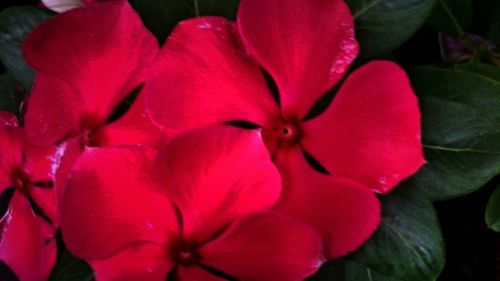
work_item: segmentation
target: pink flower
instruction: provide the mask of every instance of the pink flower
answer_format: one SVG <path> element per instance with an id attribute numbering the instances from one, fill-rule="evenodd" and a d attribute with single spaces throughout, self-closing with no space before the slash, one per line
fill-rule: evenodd
<path id="1" fill-rule="evenodd" d="M 83 156 L 76 165 L 74 174 L 69 181 L 62 203 L 62 233 L 69 249 L 75 254 L 89 261 L 95 271 L 97 280 L 274 280 L 301 280 L 316 271 L 322 261 L 320 238 L 311 228 L 297 220 L 268 210 L 280 197 L 280 178 L 257 131 L 240 132 L 236 127 L 215 127 L 193 131 L 176 138 L 155 156 L 138 149 L 125 148 L 96 149 Z"/>
<path id="2" fill-rule="evenodd" d="M 47 279 L 55 262 L 56 254 L 55 228 L 47 221 L 47 217 L 56 222 L 57 218 L 55 196 L 53 185 L 53 177 L 51 168 L 55 147 L 41 147 L 33 145 L 26 140 L 23 129 L 19 128 L 15 116 L 6 112 L 0 112 L 0 193 L 4 202 L 9 202 L 6 212 L 1 214 L 0 223 L 0 260 L 10 267 L 21 281 L 35 281 Z M 46 217 L 39 216 L 33 211 L 32 206 L 36 207 L 38 212 L 42 212 Z"/>
<path id="3" fill-rule="evenodd" d="M 374 193 L 387 193 L 402 180 L 416 172 L 424 162 L 420 137 L 420 114 L 417 101 L 405 72 L 393 62 L 375 61 L 361 67 L 346 78 L 329 107 L 318 116 L 311 117 L 309 113 L 318 100 L 340 80 L 358 53 L 358 45 L 354 37 L 352 16 L 346 4 L 340 0 L 242 0 L 239 8 L 237 24 L 218 17 L 204 17 L 181 22 L 171 35 L 162 51 L 161 70 L 145 84 L 146 105 L 154 122 L 168 128 L 184 130 L 200 127 L 215 123 L 251 123 L 261 128 L 264 140 L 283 179 L 283 194 L 276 209 L 306 221 L 323 234 L 328 258 L 337 257 L 355 249 L 373 233 L 380 221 L 380 205 Z M 274 100 L 261 69 L 266 70 L 275 81 L 279 92 L 278 102 Z"/>
<path id="4" fill-rule="evenodd" d="M 109 1 L 111 2 L 96 3 L 53 17 L 36 28 L 28 37 L 24 46 L 24 55 L 29 64 L 38 72 L 29 100 L 25 120 L 26 132 L 31 140 L 40 144 L 58 144 L 62 156 L 61 165 L 57 172 L 56 187 L 60 193 L 64 182 L 73 164 L 84 151 L 94 147 L 107 147 L 119 145 L 138 145 L 155 146 L 161 143 L 164 133 L 151 123 L 144 110 L 143 96 L 140 94 L 127 112 L 117 120 L 110 120 L 117 106 L 134 90 L 138 88 L 148 75 L 150 62 L 157 56 L 158 44 L 153 35 L 149 33 L 142 23 L 140 18 L 126 1 Z"/>

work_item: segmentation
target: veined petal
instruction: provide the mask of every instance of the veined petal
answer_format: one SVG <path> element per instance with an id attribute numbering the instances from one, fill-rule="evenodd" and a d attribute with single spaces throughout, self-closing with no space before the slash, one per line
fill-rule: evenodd
<path id="1" fill-rule="evenodd" d="M 222 18 L 210 17 L 203 17 L 181 22 L 170 36 L 161 53 L 161 62 L 156 68 L 159 72 L 145 83 L 146 104 L 153 121 L 167 128 L 182 129 L 201 127 L 209 124 L 240 120 L 252 122 L 261 125 L 267 124 L 270 118 L 278 117 L 278 108 L 268 89 L 263 75 L 258 66 L 247 57 L 240 45 L 239 39 L 234 23 Z"/>
<path id="2" fill-rule="evenodd" d="M 141 92 L 129 109 L 121 118 L 103 127 L 95 133 L 103 136 L 104 141 L 103 145 L 107 146 L 126 145 L 135 145 L 158 148 L 165 142 L 168 134 L 152 122 L 145 109 L 145 101 L 144 94 Z"/>
<path id="3" fill-rule="evenodd" d="M 167 274 L 174 265 L 172 261 L 167 261 L 164 248 L 154 244 L 145 243 L 130 247 L 107 259 L 91 261 L 90 263 L 95 273 L 96 280 L 113 281 L 138 281 L 142 280 L 153 281 L 165 281 Z"/>
<path id="4" fill-rule="evenodd" d="M 278 200 L 281 189 L 279 174 L 272 163 L 268 152 L 263 143 L 259 132 L 255 130 L 245 130 L 228 126 L 216 126 L 188 132 L 176 138 L 161 151 L 155 165 L 155 174 L 159 177 L 158 181 L 164 186 L 169 198 L 178 208 L 182 215 L 185 235 L 202 242 L 219 231 L 237 216 L 269 208 Z"/>
<path id="5" fill-rule="evenodd" d="M 26 60 L 36 71 L 62 80 L 74 87 L 81 97 L 88 112 L 94 113 L 100 118 L 105 120 L 117 104 L 131 91 L 140 84 L 147 73 L 144 68 L 157 55 L 158 45 L 155 38 L 144 26 L 139 16 L 126 1 L 106 1 L 90 4 L 86 7 L 72 10 L 54 17 L 38 26 L 27 38 L 23 49 Z M 58 127 L 60 123 L 49 123 L 49 126 Z M 65 118 L 60 116 L 61 122 L 66 122 Z M 56 100 L 45 97 L 53 102 Z M 51 110 L 49 107 L 43 110 Z"/>
<path id="6" fill-rule="evenodd" d="M 353 18 L 346 4 L 341 0 L 242 0 L 238 13 L 238 24 L 244 42 L 249 51 L 256 59 L 271 75 L 275 80 L 280 91 L 281 105 L 285 116 L 292 115 L 299 119 L 303 118 L 315 102 L 341 78 L 358 53 L 358 44 L 354 37 Z"/>
<path id="7" fill-rule="evenodd" d="M 77 133 L 80 129 L 82 118 L 86 111 L 83 98 L 74 87 L 63 81 L 41 73 L 38 73 L 35 79 L 31 93 L 27 103 L 27 108 L 25 116 L 25 128 L 27 136 L 31 141 L 41 145 L 47 145 L 54 144 L 69 136 Z"/>
<path id="8" fill-rule="evenodd" d="M 372 191 L 356 182 L 346 179 L 321 174 L 311 168 L 305 160 L 299 149 L 277 154 L 275 160 L 283 179 L 283 191 L 279 202 L 274 209 L 306 222 L 320 233 L 324 241 L 326 258 L 332 259 L 340 257 L 358 248 L 370 237 L 379 225 L 381 217 L 380 203 Z"/>
<path id="9" fill-rule="evenodd" d="M 240 280 L 257 281 L 301 281 L 316 271 L 323 262 L 321 242 L 319 235 L 306 225 L 297 220 L 282 214 L 268 212 L 246 216 L 236 220 L 222 236 L 215 240 L 208 243 L 200 249 L 203 258 L 202 263 L 218 269 Z"/>
<path id="10" fill-rule="evenodd" d="M 351 74 L 342 86 L 329 108 L 321 115 L 303 124 L 304 134 L 303 145 L 305 150 L 314 157 L 333 175 L 346 177 L 359 182 L 376 191 L 383 193 L 389 192 L 393 188 L 402 180 L 416 172 L 424 164 L 423 151 L 421 140 L 420 113 L 417 99 L 412 90 L 409 79 L 401 68 L 392 62 L 382 61 L 376 61 L 363 66 Z"/>
<path id="11" fill-rule="evenodd" d="M 156 184 L 149 176 L 152 169 L 150 160 L 152 156 L 144 150 L 130 148 L 95 148 L 86 150 L 75 166 L 66 187 L 61 204 L 61 230 L 68 247 L 74 254 L 87 260 L 104 259 L 109 258 L 128 247 L 144 242 L 149 242 L 164 245 L 167 241 L 171 231 L 177 231 L 177 222 L 176 217 L 167 198 L 160 191 Z"/>

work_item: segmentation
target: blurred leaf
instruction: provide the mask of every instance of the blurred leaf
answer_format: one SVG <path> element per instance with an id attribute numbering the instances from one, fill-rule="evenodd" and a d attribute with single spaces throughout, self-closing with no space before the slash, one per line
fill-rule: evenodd
<path id="1" fill-rule="evenodd" d="M 488 65 L 478 64 L 457 65 L 454 69 L 445 69 L 431 66 L 414 68 L 409 72 L 415 90 L 419 98 L 422 114 L 423 140 L 427 164 L 414 176 L 408 181 L 411 186 L 428 195 L 431 200 L 444 200 L 460 196 L 477 190 L 500 172 L 500 82 L 497 78 L 500 74 L 500 68 Z"/>
<path id="2" fill-rule="evenodd" d="M 472 0 L 438 0 L 434 10 L 428 20 L 427 23 L 448 35 L 457 36 L 463 35 L 471 25 L 473 16 L 473 5 Z"/>
<path id="3" fill-rule="evenodd" d="M 0 110 L 5 111 L 9 111 L 17 113 L 19 112 L 20 105 L 24 98 L 22 91 L 20 91 L 18 83 L 14 80 L 10 74 L 2 74 L 0 77 Z"/>
<path id="4" fill-rule="evenodd" d="M 347 259 L 359 262 L 367 267 L 365 275 L 371 274 L 371 280 L 404 281 L 432 281 L 436 280 L 444 265 L 444 246 L 440 228 L 432 203 L 426 199 L 424 195 L 411 190 L 403 183 L 394 191 L 390 195 L 382 197 L 382 222 L 375 234 L 359 250 L 347 257 Z M 370 280 L 365 278 L 360 280 Z"/>
<path id="5" fill-rule="evenodd" d="M 493 193 L 489 201 L 486 209 L 485 220 L 488 226 L 493 230 L 497 232 L 500 232 L 500 184 Z"/>
<path id="6" fill-rule="evenodd" d="M 22 55 L 22 44 L 27 36 L 36 26 L 50 17 L 51 13 L 31 6 L 27 6 L 25 7 L 13 7 L 3 10 L 0 14 L 0 59 L 3 63 L 5 67 L 15 80 L 19 81 L 26 90 L 30 91 L 35 72 L 26 64 Z"/>
<path id="7" fill-rule="evenodd" d="M 179 21 L 189 18 L 206 15 L 222 16 L 231 19 L 235 19 L 237 8 L 240 0 L 134 0 L 133 4 L 135 8 L 141 16 L 145 24 L 148 28 L 158 39 L 162 44 L 168 35 Z"/>
<path id="8" fill-rule="evenodd" d="M 362 264 L 358 262 L 345 259 L 330 262 L 326 264 L 321 268 L 319 272 L 306 281 L 333 281 L 331 280 L 340 281 L 404 281 L 402 280 L 388 277 L 376 272 Z"/>
<path id="9" fill-rule="evenodd" d="M 392 51 L 398 47 L 413 35 L 417 30 L 425 21 L 431 12 L 436 0 L 345 0 L 350 7 L 355 20 L 356 30 L 356 37 L 360 43 L 361 48 L 361 52 L 360 56 L 365 58 L 383 55 Z"/>
<path id="10" fill-rule="evenodd" d="M 89 265 L 85 262 L 75 257 L 65 248 L 59 251 L 57 262 L 50 276 L 48 281 L 94 281 L 93 271 Z"/>

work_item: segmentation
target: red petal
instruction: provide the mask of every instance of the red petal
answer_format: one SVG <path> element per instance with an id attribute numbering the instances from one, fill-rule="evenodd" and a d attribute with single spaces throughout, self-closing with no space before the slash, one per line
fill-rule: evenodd
<path id="1" fill-rule="evenodd" d="M 106 146 L 119 145 L 142 145 L 155 148 L 160 147 L 166 137 L 166 133 L 162 131 L 159 127 L 153 124 L 150 118 L 146 115 L 145 108 L 144 95 L 141 93 L 125 115 L 111 124 L 103 127 L 96 133 L 104 136 L 105 144 Z"/>
<path id="2" fill-rule="evenodd" d="M 52 168 L 52 172 L 55 173 L 55 179 L 54 188 L 55 186 L 57 200 L 60 202 L 62 199 L 64 192 L 66 188 L 68 178 L 75 164 L 83 153 L 84 151 L 80 143 L 79 139 L 74 138 L 62 143 L 57 146 L 57 151 L 53 159 Z"/>
<path id="3" fill-rule="evenodd" d="M 0 127 L 6 126 L 10 126 L 14 127 L 18 126 L 18 121 L 14 113 L 6 111 L 0 111 Z"/>
<path id="4" fill-rule="evenodd" d="M 85 111 L 83 99 L 75 89 L 65 82 L 40 73 L 38 73 L 33 86 L 27 105 L 27 110 L 25 116 L 25 124 L 26 132 L 30 140 L 38 144 L 42 144 L 46 145 L 55 143 L 62 140 L 68 136 L 74 134 L 80 129 L 81 121 L 81 117 Z"/>
<path id="5" fill-rule="evenodd" d="M 0 119 L 0 194 L 6 188 L 13 185 L 12 178 L 11 179 L 12 168 L 21 165 L 22 161 L 22 145 L 19 139 L 18 133 L 18 129 L 17 124 L 12 123 L 11 121 L 16 119 L 7 118 L 8 116 L 4 114 L 5 119 Z"/>
<path id="6" fill-rule="evenodd" d="M 192 266 L 190 267 L 179 267 L 177 270 L 177 278 L 173 280 L 180 281 L 223 281 L 228 279 L 223 279 L 216 276 L 197 266 Z"/>
<path id="7" fill-rule="evenodd" d="M 75 255 L 90 260 L 107 258 L 133 244 L 149 241 L 160 245 L 166 242 L 170 229 L 176 227 L 176 219 L 168 199 L 158 192 L 158 188 L 149 177 L 151 166 L 149 153 L 138 149 L 114 148 L 88 149 L 82 156 L 75 166 L 65 191 L 61 205 L 61 227 L 63 235 L 68 247 Z"/>
<path id="8" fill-rule="evenodd" d="M 265 80 L 258 66 L 254 64 L 245 55 L 240 47 L 234 24 L 222 18 L 204 17 L 181 22 L 171 35 L 162 52 L 162 62 L 159 67 L 158 74 L 153 78 L 145 83 L 146 104 L 154 121 L 166 127 L 183 129 L 203 126 L 207 124 L 238 120 L 253 122 L 257 124 L 266 124 L 269 118 L 277 115 L 278 108 L 267 88 Z"/>
<path id="9" fill-rule="evenodd" d="M 30 191 L 30 195 L 46 216 L 51 219 L 51 220 L 57 227 L 59 224 L 58 203 L 56 197 L 56 192 L 54 188 L 46 188 L 32 187 Z"/>
<path id="10" fill-rule="evenodd" d="M 301 281 L 316 271 L 322 263 L 322 250 L 320 237 L 308 226 L 287 216 L 276 213 L 262 213 L 247 216 L 235 221 L 221 237 L 208 243 L 200 249 L 200 253 L 203 258 L 202 263 L 218 269 L 240 280 L 274 280 Z"/>
<path id="11" fill-rule="evenodd" d="M 302 118 L 317 100 L 339 80 L 358 53 L 358 45 L 354 37 L 352 16 L 346 4 L 340 0 L 242 0 L 240 6 L 238 14 L 238 21 L 243 40 L 250 52 L 265 69 L 274 77 L 281 94 L 281 102 L 285 115 L 293 114 L 297 118 Z"/>
<path id="12" fill-rule="evenodd" d="M 170 199 L 180 208 L 184 221 L 184 230 L 187 236 L 196 235 L 196 239 L 202 240 L 206 239 L 225 226 L 236 216 L 264 209 L 269 208 L 278 200 L 280 193 L 280 178 L 261 139 L 260 132 L 253 130 L 245 130 L 228 126 L 217 126 L 204 129 L 200 129 L 187 133 L 176 138 L 161 152 L 155 166 L 157 175 L 162 176 L 161 181 L 167 192 Z"/>
<path id="13" fill-rule="evenodd" d="M 307 164 L 300 150 L 294 150 L 287 154 L 281 153 L 277 155 L 276 162 L 283 178 L 283 191 L 281 199 L 275 209 L 300 219 L 314 227 L 322 235 L 325 245 L 325 250 L 327 258 L 331 259 L 339 257 L 358 248 L 373 234 L 380 222 L 381 214 L 379 201 L 372 191 L 357 183 L 346 179 L 323 175 L 315 171 Z"/>
<path id="14" fill-rule="evenodd" d="M 16 192 L 12 199 L 10 207 L 4 217 L 0 220 L 0 224 L 4 227 L 0 244 L 0 259 L 10 267 L 22 281 L 32 281 L 47 280 L 56 259 L 56 252 L 55 229 L 41 218 L 35 216 L 27 199 L 21 193 Z"/>
<path id="15" fill-rule="evenodd" d="M 90 263 L 95 273 L 96 280 L 119 281 L 136 281 L 140 280 L 155 281 L 165 281 L 167 274 L 173 266 L 173 263 L 166 260 L 165 248 L 152 244 L 142 244 L 137 246 L 129 248 L 119 253 L 108 259 L 92 261 Z"/>
<path id="16" fill-rule="evenodd" d="M 421 140 L 420 117 L 418 103 L 405 73 L 399 66 L 390 62 L 379 61 L 370 63 L 353 72 L 344 84 L 328 109 L 320 116 L 304 124 L 304 148 L 318 160 L 333 175 L 344 176 L 359 182 L 377 191 L 384 193 L 389 191 L 393 188 L 403 179 L 416 172 L 424 162 Z"/>
<path id="17" fill-rule="evenodd" d="M 54 17 L 43 23 L 30 34 L 25 43 L 23 51 L 28 63 L 40 72 L 62 80 L 75 87 L 81 96 L 88 111 L 105 120 L 112 110 L 133 88 L 137 87 L 144 77 L 143 66 L 148 64 L 157 53 L 158 45 L 154 36 L 147 31 L 138 15 L 130 6 L 127 1 L 105 1 L 67 12 Z M 50 126 L 57 127 L 59 123 L 51 123 Z"/>

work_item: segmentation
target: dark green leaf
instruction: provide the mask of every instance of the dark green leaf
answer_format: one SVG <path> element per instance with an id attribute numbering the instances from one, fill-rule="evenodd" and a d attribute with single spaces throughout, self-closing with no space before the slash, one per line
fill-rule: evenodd
<path id="1" fill-rule="evenodd" d="M 75 257 L 65 248 L 60 251 L 58 257 L 57 262 L 50 276 L 48 281 L 94 281 L 93 271 L 89 265 L 82 260 Z"/>
<path id="2" fill-rule="evenodd" d="M 403 281 L 397 279 L 388 277 L 374 271 L 361 263 L 354 261 L 343 259 L 327 263 L 321 268 L 319 272 L 312 277 L 306 280 L 309 281 L 333 281 L 331 280 L 340 281 Z"/>
<path id="3" fill-rule="evenodd" d="M 383 210 L 381 225 L 369 241 L 356 252 L 346 258 L 357 261 L 381 274 L 386 276 L 376 276 L 381 280 L 389 280 L 388 277 L 403 281 L 435 281 L 444 266 L 444 247 L 439 225 L 433 206 L 423 195 L 409 190 L 407 186 L 403 184 L 389 195 L 382 198 Z"/>
<path id="4" fill-rule="evenodd" d="M 429 15 L 435 3 L 435 0 L 346 0 L 354 17 L 356 26 L 356 35 L 361 47 L 361 52 L 360 56 L 365 58 L 383 55 L 388 53 L 395 49 L 412 36 L 425 21 Z"/>
<path id="5" fill-rule="evenodd" d="M 479 63 L 467 63 L 465 64 L 458 64 L 454 65 L 454 68 L 460 71 L 463 71 L 471 73 L 473 75 L 479 75 L 481 76 L 485 79 L 489 78 L 492 79 L 491 83 L 500 83 L 500 68 L 496 66 L 487 64 Z"/>
<path id="6" fill-rule="evenodd" d="M 456 36 L 463 35 L 466 30 L 468 29 L 472 22 L 473 14 L 473 4 L 471 0 L 437 0 L 436 6 L 433 12 L 426 23 L 428 23 L 439 30 L 449 35 Z"/>
<path id="7" fill-rule="evenodd" d="M 500 185 L 499 185 L 494 192 L 491 197 L 488 203 L 486 210 L 485 219 L 488 226 L 493 230 L 497 232 L 500 232 Z"/>
<path id="8" fill-rule="evenodd" d="M 416 68 L 410 71 L 410 75 L 415 91 L 419 97 L 422 114 L 423 140 L 427 164 L 413 177 L 409 180 L 409 184 L 427 195 L 433 200 L 444 200 L 460 196 L 475 191 L 500 172 L 500 81 L 495 79 L 500 74 L 500 68 L 478 64 L 458 66 L 454 69 L 444 69 L 430 66 Z"/>
<path id="9" fill-rule="evenodd" d="M 21 104 L 24 98 L 24 95 L 19 86 L 17 82 L 12 78 L 10 74 L 2 74 L 0 77 L 0 110 L 5 111 L 18 112 Z"/>
<path id="10" fill-rule="evenodd" d="M 3 63 L 5 67 L 15 80 L 19 81 L 25 89 L 30 90 L 34 76 L 34 71 L 26 64 L 22 55 L 22 44 L 29 33 L 39 24 L 50 17 L 50 13 L 36 8 L 26 6 L 28 7 L 14 7 L 6 9 L 0 13 L 0 59 Z"/>
<path id="11" fill-rule="evenodd" d="M 179 21 L 189 18 L 206 15 L 222 16 L 231 19 L 235 18 L 236 13 L 239 0 L 133 0 L 134 6 L 141 16 L 145 24 L 154 35 L 158 38 L 160 42 L 163 42 L 171 31 Z"/>
<path id="12" fill-rule="evenodd" d="M 493 14 L 491 24 L 488 33 L 488 39 L 492 41 L 494 43 L 498 45 L 500 45 L 500 5 L 498 5 Z"/>

